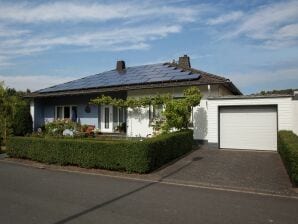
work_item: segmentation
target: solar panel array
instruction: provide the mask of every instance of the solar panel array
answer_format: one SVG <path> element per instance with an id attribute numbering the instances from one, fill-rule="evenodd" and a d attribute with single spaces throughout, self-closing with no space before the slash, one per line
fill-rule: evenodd
<path id="1" fill-rule="evenodd" d="M 40 93 L 51 92 L 73 90 L 94 88 L 126 85 L 151 83 L 158 82 L 198 79 L 200 75 L 198 74 L 194 74 L 188 71 L 184 71 L 178 68 L 172 67 L 168 65 L 164 64 L 154 64 L 150 65 L 146 65 L 133 67 L 128 67 L 123 73 L 119 73 L 117 70 L 113 70 L 90 76 L 62 84 L 43 89 L 36 92 Z"/>

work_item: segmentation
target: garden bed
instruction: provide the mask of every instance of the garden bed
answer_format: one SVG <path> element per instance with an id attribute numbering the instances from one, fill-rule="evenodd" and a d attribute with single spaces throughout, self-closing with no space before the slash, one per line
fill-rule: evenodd
<path id="1" fill-rule="evenodd" d="M 87 168 L 100 168 L 112 170 L 116 170 L 141 173 L 147 173 L 184 154 L 192 150 L 193 138 L 193 132 L 188 130 L 166 134 L 163 134 L 157 137 L 141 140 L 128 140 L 106 141 L 91 139 L 42 138 L 32 137 L 11 137 L 7 143 L 7 152 L 10 157 L 29 159 L 49 164 L 70 165 L 75 165 Z"/>
<path id="2" fill-rule="evenodd" d="M 280 131 L 278 135 L 278 151 L 284 163 L 288 173 L 293 183 L 297 186 L 298 186 L 298 136 L 296 135 L 291 131 Z"/>

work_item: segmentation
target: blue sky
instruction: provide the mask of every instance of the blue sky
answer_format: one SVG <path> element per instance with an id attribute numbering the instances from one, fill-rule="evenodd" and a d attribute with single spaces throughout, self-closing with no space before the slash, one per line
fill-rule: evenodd
<path id="1" fill-rule="evenodd" d="M 192 67 L 216 74 L 225 76 L 233 81 L 243 92 L 247 94 L 263 90 L 290 88 L 298 88 L 298 1 L 266 1 L 256 0 L 246 1 L 242 0 L 198 1 L 171 0 L 165 1 L 82 1 L 0 1 L 0 80 L 4 80 L 8 86 L 23 90 L 28 88 L 34 90 L 104 71 L 114 69 L 116 61 L 120 59 L 125 60 L 128 66 L 171 61 L 184 54 L 188 54 L 191 58 Z"/>

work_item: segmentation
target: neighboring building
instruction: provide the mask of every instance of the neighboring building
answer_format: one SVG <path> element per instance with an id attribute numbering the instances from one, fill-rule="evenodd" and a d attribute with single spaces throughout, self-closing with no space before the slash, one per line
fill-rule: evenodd
<path id="1" fill-rule="evenodd" d="M 33 92 L 28 97 L 32 98 L 31 109 L 35 129 L 55 119 L 71 119 L 82 124 L 95 125 L 104 133 L 112 133 L 125 121 L 127 128 L 126 136 L 140 136 L 145 137 L 153 133 L 152 122 L 155 116 L 159 116 L 160 108 L 143 108 L 137 111 L 129 109 L 118 108 L 108 105 L 95 106 L 88 104 L 90 100 L 102 94 L 124 99 L 130 97 L 153 96 L 157 94 L 171 93 L 175 97 L 182 97 L 184 89 L 190 86 L 197 86 L 203 95 L 200 105 L 194 108 L 192 120 L 195 139 L 202 142 L 209 142 L 211 147 L 276 150 L 277 130 L 283 129 L 292 130 L 298 133 L 298 122 L 297 118 L 298 102 L 293 96 L 268 96 L 264 97 L 252 96 L 244 96 L 229 79 L 191 68 L 190 59 L 187 55 L 180 57 L 178 62 L 154 64 L 131 67 L 126 67 L 124 61 L 117 61 L 116 69 Z"/>

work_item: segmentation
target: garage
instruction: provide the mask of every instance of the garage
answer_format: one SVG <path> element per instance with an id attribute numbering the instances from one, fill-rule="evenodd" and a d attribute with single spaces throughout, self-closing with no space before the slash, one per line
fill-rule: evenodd
<path id="1" fill-rule="evenodd" d="M 260 105 L 256 106 L 219 106 L 219 148 L 234 149 L 241 149 L 264 150 L 277 150 L 277 106 L 267 105 L 265 106 Z"/>

